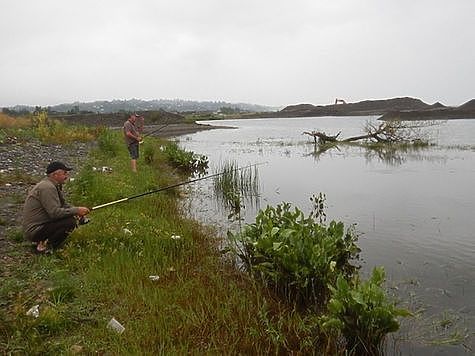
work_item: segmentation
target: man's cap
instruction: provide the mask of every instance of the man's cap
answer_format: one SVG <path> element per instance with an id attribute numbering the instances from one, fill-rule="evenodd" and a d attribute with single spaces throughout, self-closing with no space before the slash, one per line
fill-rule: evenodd
<path id="1" fill-rule="evenodd" d="M 69 167 L 68 167 L 63 163 L 59 161 L 54 161 L 50 163 L 49 163 L 46 170 L 46 174 L 49 174 L 56 171 L 56 170 L 60 170 L 69 171 L 73 169 Z"/>

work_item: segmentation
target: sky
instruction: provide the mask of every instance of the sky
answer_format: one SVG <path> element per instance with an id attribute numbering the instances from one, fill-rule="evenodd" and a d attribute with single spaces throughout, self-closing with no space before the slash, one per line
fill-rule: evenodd
<path id="1" fill-rule="evenodd" d="M 279 107 L 302 103 L 321 105 L 331 104 L 338 98 L 350 102 L 408 96 L 421 99 L 429 105 L 438 101 L 446 105 L 458 106 L 475 97 L 475 0 L 198 0 L 112 0 L 18 0 L 12 1 L 0 0 L 0 108 L 19 104 L 44 106 L 81 101 L 139 99 L 176 99 L 258 104 Z"/>

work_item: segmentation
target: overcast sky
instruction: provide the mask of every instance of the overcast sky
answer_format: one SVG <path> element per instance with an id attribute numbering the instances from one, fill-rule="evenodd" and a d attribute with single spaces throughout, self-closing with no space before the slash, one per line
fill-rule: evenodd
<path id="1" fill-rule="evenodd" d="M 242 102 L 280 107 L 296 103 L 328 104 L 340 97 L 348 102 L 406 96 L 419 98 L 430 104 L 439 101 L 447 105 L 459 105 L 475 97 L 475 0 L 259 0 L 100 0 L 69 1 L 65 0 L 0 0 L 0 107 L 22 104 L 47 106 L 67 102 L 124 99 L 178 99 Z"/>

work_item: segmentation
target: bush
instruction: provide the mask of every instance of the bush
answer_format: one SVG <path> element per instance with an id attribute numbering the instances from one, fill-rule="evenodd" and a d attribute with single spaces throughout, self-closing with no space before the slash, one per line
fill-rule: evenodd
<path id="1" fill-rule="evenodd" d="M 328 304 L 328 315 L 322 317 L 323 328 L 333 333 L 342 333 L 346 340 L 348 350 L 357 355 L 366 354 L 379 354 L 382 344 L 387 333 L 394 332 L 399 329 L 398 316 L 407 316 L 411 315 L 406 309 L 396 309 L 394 302 L 389 301 L 382 287 L 385 277 L 384 269 L 380 267 L 374 269 L 371 278 L 367 281 L 361 283 L 357 277 L 349 281 L 341 275 L 337 279 L 336 286 L 329 286 L 331 293 L 331 298 Z"/>
<path id="2" fill-rule="evenodd" d="M 163 150 L 169 162 L 176 167 L 181 169 L 184 171 L 192 173 L 193 172 L 197 172 L 202 173 L 207 169 L 209 161 L 207 157 L 203 155 L 196 154 L 192 151 L 187 151 L 179 148 L 177 144 L 172 142 L 164 146 Z"/>
<path id="3" fill-rule="evenodd" d="M 302 306 L 323 305 L 328 297 L 328 286 L 335 284 L 338 274 L 350 279 L 358 268 L 350 263 L 358 256 L 360 250 L 355 243 L 357 239 L 355 232 L 350 228 L 345 233 L 343 223 L 333 221 L 327 226 L 318 224 L 310 217 L 306 218 L 302 212 L 296 207 L 292 212 L 290 203 L 283 203 L 275 208 L 269 206 L 258 213 L 255 223 L 245 226 L 242 232 L 235 235 L 229 232 L 229 236 L 235 243 L 238 254 L 250 272 L 268 285 L 274 288 L 289 301 L 294 301 Z"/>
<path id="4" fill-rule="evenodd" d="M 99 148 L 105 155 L 109 157 L 113 157 L 117 155 L 117 154 L 121 148 L 116 137 L 112 131 L 110 130 L 104 130 L 98 138 L 98 142 Z"/>

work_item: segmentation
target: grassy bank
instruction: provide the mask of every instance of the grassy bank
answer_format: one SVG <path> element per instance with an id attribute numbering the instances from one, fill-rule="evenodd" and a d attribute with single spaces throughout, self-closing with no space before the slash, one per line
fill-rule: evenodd
<path id="1" fill-rule="evenodd" d="M 124 354 L 191 353 L 259 354 L 296 352 L 311 353 L 324 348 L 327 340 L 317 332 L 315 318 L 298 313 L 266 292 L 224 260 L 217 248 L 212 231 L 185 217 L 180 210 L 180 191 L 171 190 L 95 211 L 90 216 L 92 222 L 74 231 L 64 248 L 46 256 L 33 256 L 26 262 L 11 269 L 0 286 L 0 349 L 1 353 L 39 354 L 76 353 Z M 169 162 L 173 160 L 162 147 L 167 143 L 150 138 L 141 149 L 145 157 L 139 161 L 139 174 L 130 173 L 128 156 L 119 133 L 106 131 L 100 138 L 98 147 L 69 185 L 69 201 L 92 206 L 177 182 L 186 178 Z M 9 237 L 18 245 L 18 253 L 26 253 L 28 247 L 18 230 Z M 120 335 L 106 326 L 113 317 L 126 328 Z M 27 310 L 39 304 L 39 317 L 27 315 Z M 96 168 L 105 166 L 113 170 L 108 173 Z"/>

